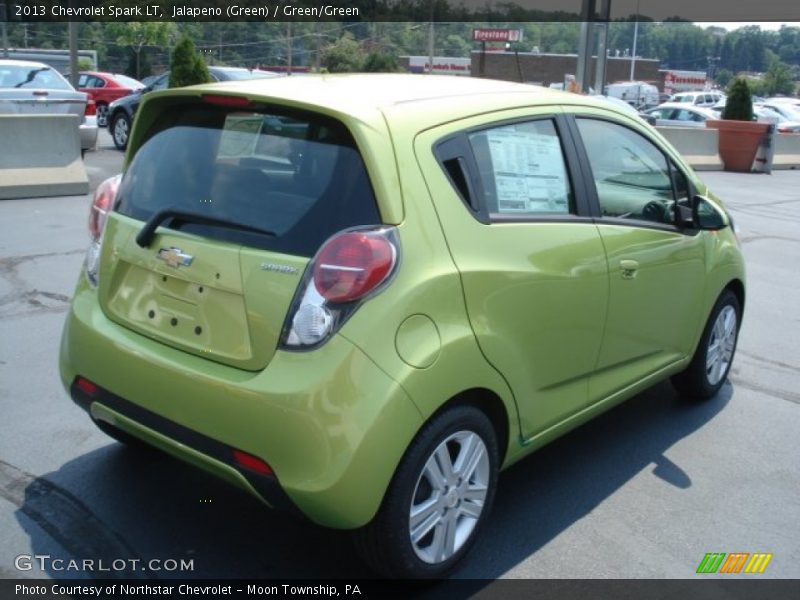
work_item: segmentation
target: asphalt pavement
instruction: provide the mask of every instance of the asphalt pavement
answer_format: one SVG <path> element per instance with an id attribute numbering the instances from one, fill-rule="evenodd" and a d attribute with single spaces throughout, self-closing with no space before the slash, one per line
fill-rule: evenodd
<path id="1" fill-rule="evenodd" d="M 678 578 L 726 576 L 694 574 L 703 556 L 710 552 L 766 552 L 774 555 L 762 577 L 798 578 L 800 570 L 800 304 L 800 171 L 781 171 L 770 176 L 707 173 L 702 176 L 728 204 L 738 224 L 748 267 L 748 295 L 739 348 L 730 380 L 717 397 L 700 405 L 679 400 L 668 383 L 658 385 L 515 465 L 501 476 L 496 505 L 484 535 L 455 576 L 465 578 Z M 57 370 L 60 332 L 88 241 L 86 226 L 90 196 L 0 201 L 0 540 L 0 577 L 78 577 L 82 574 L 34 564 L 20 571 L 17 556 L 36 554 L 64 558 L 193 560 L 192 572 L 144 571 L 138 577 L 250 578 L 357 577 L 369 575 L 352 550 L 348 536 L 265 510 L 258 501 L 203 473 L 156 453 L 142 455 L 120 446 L 95 428 L 61 388 Z M 98 151 L 85 157 L 92 186 L 121 169 L 122 157 L 103 130 Z"/>

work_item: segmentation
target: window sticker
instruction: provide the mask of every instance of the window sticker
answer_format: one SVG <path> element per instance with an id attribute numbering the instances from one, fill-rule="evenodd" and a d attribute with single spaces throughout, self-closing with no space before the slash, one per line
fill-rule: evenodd
<path id="1" fill-rule="evenodd" d="M 569 211 L 567 192 L 568 188 L 560 144 L 556 136 L 516 131 L 510 127 L 487 132 L 487 139 L 493 164 L 499 213 L 544 212 L 542 213 L 565 213 Z"/>
<path id="2" fill-rule="evenodd" d="M 234 158 L 252 156 L 254 152 L 264 121 L 263 116 L 246 113 L 233 113 L 226 116 L 219 147 L 218 158 Z"/>

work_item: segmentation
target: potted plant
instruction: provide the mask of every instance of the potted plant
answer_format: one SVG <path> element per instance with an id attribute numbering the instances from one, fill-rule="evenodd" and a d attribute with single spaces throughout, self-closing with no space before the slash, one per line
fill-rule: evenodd
<path id="1" fill-rule="evenodd" d="M 727 171 L 750 172 L 760 143 L 764 135 L 768 132 L 769 124 L 754 122 L 751 92 L 746 80 L 742 78 L 737 78 L 730 87 L 721 120 L 706 120 L 706 126 L 719 130 L 719 154 Z"/>

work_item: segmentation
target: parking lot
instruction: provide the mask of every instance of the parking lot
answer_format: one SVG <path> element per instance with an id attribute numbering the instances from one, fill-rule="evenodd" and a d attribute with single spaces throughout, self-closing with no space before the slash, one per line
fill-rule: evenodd
<path id="1" fill-rule="evenodd" d="M 716 398 L 698 405 L 679 400 L 668 383 L 658 385 L 514 466 L 503 475 L 487 531 L 455 576 L 466 578 L 692 578 L 706 552 L 766 552 L 774 555 L 762 577 L 797 578 L 800 572 L 800 311 L 800 171 L 779 171 L 770 176 L 712 172 L 702 176 L 726 202 L 737 222 L 748 265 L 748 295 L 740 343 L 730 380 Z M 215 479 L 159 454 L 137 455 L 103 435 L 69 399 L 58 380 L 58 347 L 63 321 L 89 238 L 86 229 L 88 196 L 0 201 L 0 538 L 0 577 L 79 577 L 35 564 L 28 571 L 17 570 L 14 557 L 24 554 L 48 554 L 60 558 L 193 560 L 192 572 L 146 572 L 148 577 L 247 578 L 368 577 L 345 535 L 264 510 L 259 502 Z M 85 158 L 92 188 L 121 169 L 122 157 L 103 130 L 98 150 Z"/>

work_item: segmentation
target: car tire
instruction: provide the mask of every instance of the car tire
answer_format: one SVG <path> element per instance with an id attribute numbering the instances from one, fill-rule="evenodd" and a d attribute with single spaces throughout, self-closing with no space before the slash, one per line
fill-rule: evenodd
<path id="1" fill-rule="evenodd" d="M 720 296 L 712 310 L 692 360 L 684 371 L 675 375 L 671 379 L 673 385 L 683 397 L 700 400 L 707 399 L 716 395 L 726 379 L 734 358 L 742 314 L 740 302 L 735 294 L 729 290 L 725 290 Z"/>
<path id="2" fill-rule="evenodd" d="M 474 406 L 455 406 L 440 413 L 423 426 L 406 451 L 393 477 L 377 515 L 368 525 L 354 532 L 355 547 L 362 558 L 374 571 L 391 578 L 439 578 L 448 574 L 471 547 L 487 519 L 494 499 L 499 463 L 498 441 L 494 428 L 485 414 Z"/>
<path id="3" fill-rule="evenodd" d="M 97 123 L 98 127 L 106 127 L 108 123 L 108 104 L 103 103 L 99 103 L 96 107 L 96 113 Z"/>
<path id="4" fill-rule="evenodd" d="M 127 146 L 128 138 L 130 131 L 131 121 L 127 114 L 123 112 L 119 112 L 114 114 L 110 122 L 110 131 L 112 139 L 117 149 L 121 150 L 125 150 Z"/>

